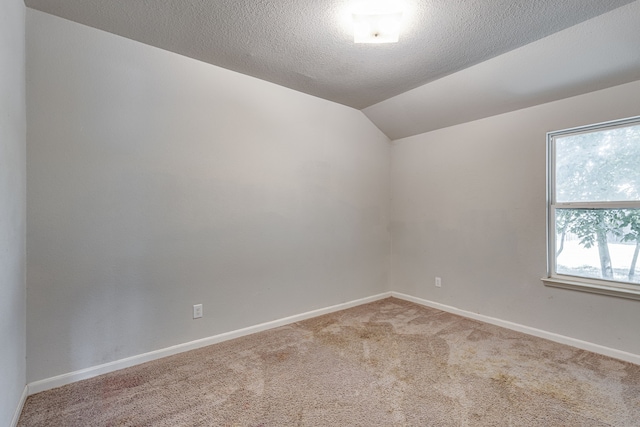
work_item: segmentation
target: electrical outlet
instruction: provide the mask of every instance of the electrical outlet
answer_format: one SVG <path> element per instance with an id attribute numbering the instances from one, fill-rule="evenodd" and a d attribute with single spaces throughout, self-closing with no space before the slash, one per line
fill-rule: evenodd
<path id="1" fill-rule="evenodd" d="M 202 304 L 198 304 L 193 306 L 193 318 L 195 319 L 204 317 L 203 316 L 203 306 Z"/>
<path id="2" fill-rule="evenodd" d="M 440 277 L 435 277 L 435 286 L 438 287 L 442 287 L 442 282 Z"/>

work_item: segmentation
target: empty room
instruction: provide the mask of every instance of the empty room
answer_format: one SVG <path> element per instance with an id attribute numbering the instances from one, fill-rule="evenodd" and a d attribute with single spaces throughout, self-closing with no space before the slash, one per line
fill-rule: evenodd
<path id="1" fill-rule="evenodd" d="M 640 0 L 450 0 L 215 0 L 1 0 L 0 13 L 0 426 L 640 426 L 640 97 Z"/>

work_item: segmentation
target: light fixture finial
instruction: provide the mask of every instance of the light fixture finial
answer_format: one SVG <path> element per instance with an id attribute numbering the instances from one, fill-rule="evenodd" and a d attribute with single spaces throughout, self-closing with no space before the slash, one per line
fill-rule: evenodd
<path id="1" fill-rule="evenodd" d="M 402 15 L 402 12 L 396 12 L 383 14 L 357 13 L 353 13 L 354 35 L 354 43 L 389 43 L 398 42 Z"/>

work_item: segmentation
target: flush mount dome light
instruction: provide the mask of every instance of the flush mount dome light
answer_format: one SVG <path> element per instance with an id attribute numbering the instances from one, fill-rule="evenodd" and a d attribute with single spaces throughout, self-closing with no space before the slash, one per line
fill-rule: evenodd
<path id="1" fill-rule="evenodd" d="M 402 12 L 394 12 L 390 13 L 353 13 L 354 39 L 354 43 L 389 43 L 398 42 L 401 24 Z"/>

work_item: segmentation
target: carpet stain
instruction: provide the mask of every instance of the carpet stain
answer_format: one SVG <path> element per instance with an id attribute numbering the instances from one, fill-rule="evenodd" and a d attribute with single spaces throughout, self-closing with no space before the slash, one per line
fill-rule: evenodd
<path id="1" fill-rule="evenodd" d="M 495 381 L 499 382 L 501 386 L 512 385 L 516 382 L 516 378 L 507 374 L 501 372 L 491 378 Z"/>
<path id="2" fill-rule="evenodd" d="M 482 330 L 474 329 L 467 336 L 467 340 L 471 342 L 475 342 L 482 341 L 489 339 L 492 335 L 488 332 Z"/>
<path id="3" fill-rule="evenodd" d="M 540 387 L 535 389 L 536 390 L 556 400 L 562 401 L 565 404 L 569 405 L 569 409 L 574 409 L 576 406 L 574 398 L 562 387 L 556 384 L 549 383 L 545 383 Z"/>

